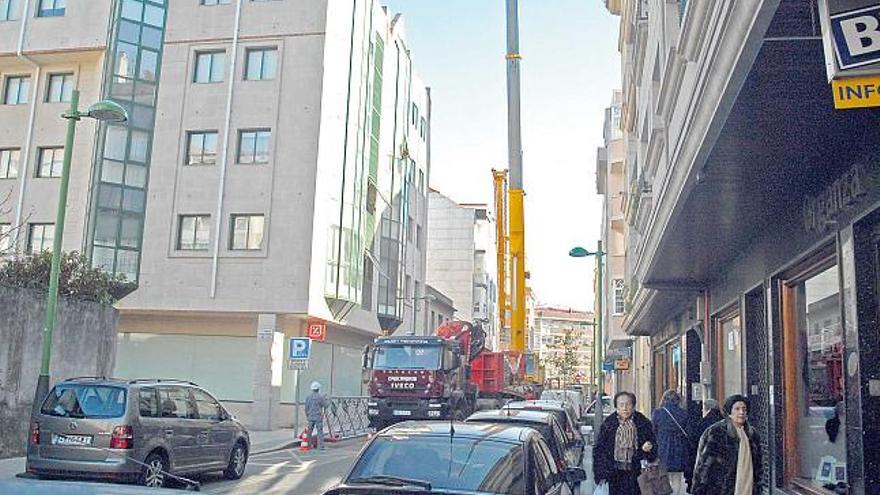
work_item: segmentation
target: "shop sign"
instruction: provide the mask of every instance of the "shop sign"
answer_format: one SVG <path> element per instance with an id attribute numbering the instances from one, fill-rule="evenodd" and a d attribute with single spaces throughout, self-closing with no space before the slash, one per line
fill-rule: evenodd
<path id="1" fill-rule="evenodd" d="M 804 226 L 807 231 L 819 233 L 824 232 L 838 217 L 855 204 L 857 200 L 867 192 L 864 186 L 864 172 L 861 166 L 856 165 L 835 181 L 823 191 L 816 195 L 806 197 L 803 204 L 803 216 Z"/>
<path id="2" fill-rule="evenodd" d="M 630 370 L 631 363 L 630 358 L 622 357 L 614 360 L 614 371 L 626 371 Z"/>
<path id="3" fill-rule="evenodd" d="M 326 321 L 320 319 L 314 318 L 310 318 L 308 321 L 308 330 L 307 334 L 310 339 L 321 342 L 325 341 L 327 333 Z"/>
<path id="4" fill-rule="evenodd" d="M 819 0 L 819 9 L 827 76 L 832 83 L 833 101 L 837 109 L 872 107 L 880 106 L 880 98 L 877 94 L 880 81 L 876 76 L 880 76 L 880 3 L 876 0 Z"/>

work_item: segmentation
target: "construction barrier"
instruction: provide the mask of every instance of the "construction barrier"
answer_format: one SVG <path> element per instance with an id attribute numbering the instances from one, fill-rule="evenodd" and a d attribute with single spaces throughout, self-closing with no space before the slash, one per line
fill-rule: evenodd
<path id="1" fill-rule="evenodd" d="M 325 411 L 324 429 L 328 432 L 324 439 L 331 441 L 365 435 L 369 429 L 369 423 L 367 407 L 368 397 L 356 396 L 354 397 L 329 397 L 330 405 Z"/>

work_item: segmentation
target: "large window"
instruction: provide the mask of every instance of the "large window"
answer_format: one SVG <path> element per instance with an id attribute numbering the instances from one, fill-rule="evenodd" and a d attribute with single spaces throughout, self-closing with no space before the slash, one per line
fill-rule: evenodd
<path id="1" fill-rule="evenodd" d="M 3 104 L 12 105 L 27 104 L 30 84 L 30 76 L 11 76 L 6 78 L 4 92 Z"/>
<path id="2" fill-rule="evenodd" d="M 32 253 L 39 253 L 43 251 L 48 251 L 53 248 L 54 236 L 54 224 L 43 224 L 35 223 L 29 225 L 28 251 Z"/>
<path id="3" fill-rule="evenodd" d="M 217 131 L 198 131 L 194 132 L 189 132 L 187 136 L 187 155 L 185 165 L 212 165 L 216 163 L 217 151 Z"/>
<path id="4" fill-rule="evenodd" d="M 250 80 L 267 80 L 276 78 L 277 66 L 277 48 L 256 48 L 247 50 L 247 59 L 246 64 L 245 79 Z"/>
<path id="5" fill-rule="evenodd" d="M 19 4 L 20 0 L 0 0 L 0 21 L 7 21 L 14 20 L 18 19 L 18 14 Z"/>
<path id="6" fill-rule="evenodd" d="M 741 322 L 738 307 L 734 306 L 715 317 L 714 322 L 713 357 L 715 361 L 715 396 L 720 400 L 729 395 L 744 392 L 743 379 L 743 374 Z"/>
<path id="7" fill-rule="evenodd" d="M 210 216 L 206 215 L 181 215 L 179 219 L 177 249 L 180 250 L 193 251 L 208 250 L 210 242 Z"/>
<path id="8" fill-rule="evenodd" d="M 47 86 L 46 101 L 51 103 L 64 102 L 70 102 L 73 89 L 74 89 L 74 75 L 70 73 L 65 74 L 50 74 Z"/>
<path id="9" fill-rule="evenodd" d="M 623 279 L 613 279 L 613 293 L 614 297 L 613 304 L 613 311 L 615 315 L 622 315 L 625 311 L 625 285 Z"/>
<path id="10" fill-rule="evenodd" d="M 61 176 L 64 150 L 62 147 L 43 147 L 39 149 L 39 164 L 35 175 L 40 178 L 56 178 Z"/>
<path id="11" fill-rule="evenodd" d="M 269 129 L 256 129 L 254 130 L 241 130 L 239 136 L 238 163 L 243 164 L 249 164 L 268 163 L 269 159 L 269 151 L 271 132 Z"/>
<path id="12" fill-rule="evenodd" d="M 194 82 L 199 83 L 211 83 L 224 81 L 225 51 L 212 51 L 208 52 L 198 52 L 196 55 L 196 60 L 194 76 Z"/>
<path id="13" fill-rule="evenodd" d="M 65 0 L 39 0 L 39 5 L 37 13 L 37 17 L 44 17 L 63 16 L 65 13 Z"/>
<path id="14" fill-rule="evenodd" d="M 264 229 L 264 215 L 233 215 L 231 223 L 232 224 L 231 247 L 232 250 L 258 250 L 262 248 Z"/>
<path id="15" fill-rule="evenodd" d="M 0 149 L 0 179 L 10 179 L 18 177 L 18 170 L 20 153 L 19 149 L 8 148 L 10 149 Z"/>
<path id="16" fill-rule="evenodd" d="M 786 481 L 796 485 L 806 485 L 814 489 L 829 482 L 828 476 L 844 476 L 847 459 L 846 436 L 844 353 L 844 332 L 842 327 L 837 266 L 832 263 L 819 266 L 802 277 L 786 282 L 782 293 L 783 341 L 782 361 L 784 386 L 784 441 Z"/>

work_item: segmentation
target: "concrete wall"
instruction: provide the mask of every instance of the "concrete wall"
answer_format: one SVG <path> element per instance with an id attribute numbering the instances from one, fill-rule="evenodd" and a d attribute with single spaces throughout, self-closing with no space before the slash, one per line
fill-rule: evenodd
<path id="1" fill-rule="evenodd" d="M 22 455 L 25 448 L 31 407 L 41 361 L 43 324 L 45 315 L 45 295 L 36 291 L 0 287 L 0 300 L 4 309 L 0 314 L 0 384 L 0 458 Z M 110 376 L 113 370 L 116 352 L 116 332 L 118 321 L 118 311 L 111 307 L 88 302 L 63 300 L 59 301 L 50 371 L 52 382 L 75 376 Z"/>

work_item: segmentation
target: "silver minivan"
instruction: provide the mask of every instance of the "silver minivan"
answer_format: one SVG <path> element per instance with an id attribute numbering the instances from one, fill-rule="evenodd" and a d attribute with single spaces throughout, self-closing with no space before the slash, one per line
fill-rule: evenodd
<path id="1" fill-rule="evenodd" d="M 32 414 L 26 464 L 26 472 L 39 476 L 106 478 L 123 481 L 135 481 L 146 486 L 163 487 L 173 476 L 221 471 L 227 479 L 239 479 L 244 474 L 250 448 L 249 435 L 245 428 L 224 409 L 222 405 L 207 392 L 194 383 L 172 380 L 123 380 L 85 377 L 69 379 L 55 385 L 39 409 Z"/>

